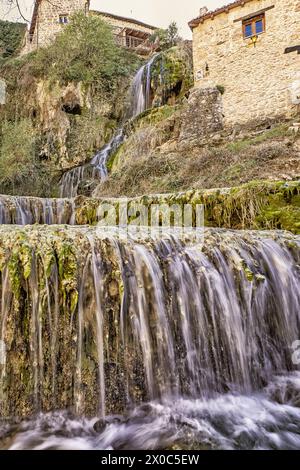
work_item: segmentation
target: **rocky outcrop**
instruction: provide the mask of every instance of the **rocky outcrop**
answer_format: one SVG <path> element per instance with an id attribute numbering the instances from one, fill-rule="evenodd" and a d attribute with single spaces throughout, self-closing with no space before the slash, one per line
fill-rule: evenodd
<path id="1" fill-rule="evenodd" d="M 59 169 L 64 170 L 77 165 L 91 158 L 91 156 L 109 140 L 122 114 L 122 101 L 124 97 L 125 90 L 121 88 L 115 98 L 110 102 L 94 95 L 91 87 L 87 87 L 80 83 L 70 83 L 64 86 L 43 81 L 39 81 L 36 86 L 35 102 L 39 131 L 43 137 L 40 153 L 44 159 L 55 159 Z"/>
<path id="2" fill-rule="evenodd" d="M 179 140 L 179 145 L 183 145 L 192 146 L 196 144 L 200 145 L 203 143 L 208 141 L 215 133 L 220 132 L 223 128 L 222 101 L 221 94 L 217 88 L 208 88 L 206 89 L 196 89 L 192 90 L 187 103 L 182 109 L 180 119 L 181 122 Z"/>

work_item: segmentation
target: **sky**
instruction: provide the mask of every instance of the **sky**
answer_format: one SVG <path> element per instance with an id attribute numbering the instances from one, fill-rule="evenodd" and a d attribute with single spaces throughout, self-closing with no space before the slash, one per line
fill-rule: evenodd
<path id="1" fill-rule="evenodd" d="M 99 10 L 137 19 L 159 27 L 167 27 L 172 21 L 176 21 L 180 29 L 180 34 L 186 38 L 191 38 L 191 33 L 187 23 L 192 19 L 198 16 L 200 7 L 206 6 L 211 10 L 230 2 L 232 0 L 91 0 L 91 9 Z M 6 2 L 8 0 L 0 0 L 0 19 L 16 20 L 20 17 L 16 9 L 9 12 Z M 34 0 L 18 0 L 26 18 L 30 20 L 32 12 Z"/>

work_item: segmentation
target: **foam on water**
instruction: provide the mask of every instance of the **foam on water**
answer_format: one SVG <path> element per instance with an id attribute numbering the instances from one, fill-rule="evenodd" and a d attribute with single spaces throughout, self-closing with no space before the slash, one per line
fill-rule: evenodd
<path id="1" fill-rule="evenodd" d="M 29 449 L 42 450 L 48 449 L 73 450 L 118 450 L 141 449 L 151 450 L 166 449 L 259 449 L 300 449 L 300 410 L 299 406 L 300 392 L 300 373 L 277 377 L 267 388 L 256 394 L 246 395 L 224 394 L 207 400 L 183 398 L 145 404 L 134 409 L 128 415 L 107 417 L 105 421 L 98 423 L 98 419 L 76 418 L 66 412 L 56 412 L 49 414 L 40 414 L 35 419 L 17 424 L 3 425 L 0 431 L 0 447 L 15 450 Z M 275 395 L 282 397 L 280 401 L 274 401 Z"/>

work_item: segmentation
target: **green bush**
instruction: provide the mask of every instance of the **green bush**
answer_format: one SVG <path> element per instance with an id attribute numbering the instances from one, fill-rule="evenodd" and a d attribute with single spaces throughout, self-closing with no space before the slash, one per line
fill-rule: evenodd
<path id="1" fill-rule="evenodd" d="M 34 129 L 29 119 L 23 119 L 19 121 L 11 122 L 4 121 L 0 128 L 0 193 L 10 194 L 35 195 L 47 196 L 51 195 L 53 188 L 51 181 L 53 177 L 50 167 L 39 161 L 37 149 L 38 143 Z"/>
<path id="2" fill-rule="evenodd" d="M 131 74 L 136 68 L 138 64 L 138 57 L 117 46 L 111 28 L 106 22 L 95 16 L 86 16 L 82 13 L 76 13 L 60 35 L 58 35 L 54 43 L 49 47 L 39 49 L 34 58 L 34 67 L 36 74 L 45 75 L 62 83 L 67 83 L 71 81 L 82 82 L 88 85 L 92 85 L 97 89 L 107 92 L 110 92 L 114 90 L 120 77 L 126 75 Z"/>
<path id="3" fill-rule="evenodd" d="M 17 54 L 21 48 L 26 29 L 26 25 L 21 23 L 14 23 L 0 20 L 0 60 L 11 58 Z"/>
<path id="4" fill-rule="evenodd" d="M 222 85 L 217 85 L 216 87 L 221 94 L 222 96 L 225 92 L 225 87 Z"/>
<path id="5" fill-rule="evenodd" d="M 175 46 L 176 45 L 181 41 L 181 39 L 179 35 L 179 30 L 177 25 L 176 22 L 171 22 L 167 29 L 158 29 L 154 31 L 154 32 L 150 38 L 150 42 L 151 42 L 158 45 L 159 46 L 161 50 L 165 50 Z"/>

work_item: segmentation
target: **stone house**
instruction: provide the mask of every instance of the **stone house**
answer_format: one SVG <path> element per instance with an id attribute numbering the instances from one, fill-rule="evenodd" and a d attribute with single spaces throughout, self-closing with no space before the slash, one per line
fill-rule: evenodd
<path id="1" fill-rule="evenodd" d="M 44 0 L 35 0 L 34 8 L 30 26 L 26 42 L 25 50 L 22 52 L 30 52 L 36 49 L 50 44 L 56 36 L 68 22 L 71 15 L 78 11 L 82 11 L 87 14 L 89 10 L 89 0 L 60 0 L 59 2 L 55 2 Z"/>
<path id="2" fill-rule="evenodd" d="M 214 11 L 202 8 L 198 17 L 188 24 L 193 32 L 193 48 L 195 87 L 199 89 L 217 87 L 221 90 L 224 119 L 224 124 L 229 126 L 272 119 L 294 117 L 300 110 L 300 0 L 238 0 Z"/>
<path id="3" fill-rule="evenodd" d="M 55 37 L 70 20 L 70 18 L 76 11 L 81 11 L 88 15 L 97 15 L 112 26 L 117 42 L 123 46 L 132 49 L 140 49 L 142 53 L 146 47 L 148 51 L 148 39 L 157 28 L 146 24 L 140 21 L 103 12 L 90 10 L 90 0 L 61 0 L 58 2 L 50 0 L 35 0 L 33 14 L 25 46 L 23 53 L 31 52 L 39 47 L 46 46 L 52 42 Z"/>
<path id="4" fill-rule="evenodd" d="M 148 50 L 148 43 L 149 37 L 153 34 L 157 27 L 149 25 L 140 21 L 108 13 L 95 11 L 90 11 L 90 14 L 100 16 L 102 19 L 110 24 L 112 28 L 118 43 L 123 46 L 130 49 L 138 49 L 142 51 L 145 46 Z"/>

